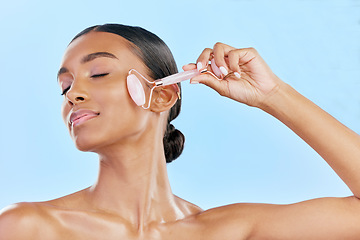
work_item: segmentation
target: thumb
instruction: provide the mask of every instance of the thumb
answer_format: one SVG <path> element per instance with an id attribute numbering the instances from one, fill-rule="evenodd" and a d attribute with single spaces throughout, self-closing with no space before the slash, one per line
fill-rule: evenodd
<path id="1" fill-rule="evenodd" d="M 227 82 L 226 80 L 219 80 L 212 76 L 213 75 L 206 74 L 202 74 L 200 75 L 195 77 L 190 80 L 191 85 L 192 84 L 196 84 L 200 83 L 205 85 L 213 89 L 223 96 L 225 93 L 225 88 L 226 90 L 225 84 L 226 86 Z"/>

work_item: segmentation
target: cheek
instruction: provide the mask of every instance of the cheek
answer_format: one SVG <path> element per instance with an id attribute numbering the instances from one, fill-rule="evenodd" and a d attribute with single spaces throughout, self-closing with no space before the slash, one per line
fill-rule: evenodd
<path id="1" fill-rule="evenodd" d="M 106 108 L 106 114 L 107 114 L 111 115 L 111 119 L 115 120 L 123 121 L 123 120 L 135 117 L 139 111 L 138 107 L 136 105 L 131 99 L 127 91 L 124 87 L 122 87 L 119 89 L 112 88 L 112 89 L 107 91 L 106 94 L 103 94 L 104 98 L 100 99 L 102 107 Z"/>
<path id="2" fill-rule="evenodd" d="M 108 131 L 112 132 L 118 136 L 123 135 L 131 134 L 140 131 L 144 127 L 146 120 L 146 110 L 143 109 L 135 104 L 128 93 L 124 85 L 121 89 L 112 89 L 107 91 L 103 98 L 98 100 L 104 111 L 104 115 L 103 116 L 106 120 L 106 127 Z"/>

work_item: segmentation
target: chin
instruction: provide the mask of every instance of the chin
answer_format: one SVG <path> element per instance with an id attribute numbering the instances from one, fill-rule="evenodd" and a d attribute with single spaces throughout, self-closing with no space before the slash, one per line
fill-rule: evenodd
<path id="1" fill-rule="evenodd" d="M 99 134 L 95 136 L 93 135 L 84 135 L 73 137 L 73 140 L 75 145 L 77 149 L 83 152 L 94 152 L 98 153 L 102 151 L 100 150 L 103 149 L 113 145 L 117 143 L 122 141 L 118 138 L 114 139 L 110 138 L 110 139 L 105 136 L 99 135 Z"/>
<path id="2" fill-rule="evenodd" d="M 91 152 L 91 151 L 93 148 L 87 145 L 83 145 L 75 144 L 76 148 L 81 151 L 84 152 Z"/>
<path id="3" fill-rule="evenodd" d="M 96 128 L 78 128 L 74 131 L 70 131 L 71 136 L 77 149 L 84 152 L 96 152 L 98 153 L 106 149 L 119 146 L 125 144 L 131 143 L 138 140 L 142 136 L 144 132 L 144 127 L 140 128 L 132 125 L 130 129 L 129 124 L 123 124 L 128 127 L 117 127 L 115 124 L 110 124 Z"/>
<path id="4" fill-rule="evenodd" d="M 73 139 L 74 143 L 77 149 L 84 152 L 94 152 L 95 149 L 99 147 L 100 144 L 101 146 L 101 140 L 98 136 L 96 137 L 87 136 L 83 135 L 84 136 L 78 136 L 74 138 L 73 136 Z"/>
<path id="5" fill-rule="evenodd" d="M 96 146 L 96 144 L 94 144 L 83 142 L 75 141 L 75 145 L 77 149 L 83 152 L 93 152 Z"/>

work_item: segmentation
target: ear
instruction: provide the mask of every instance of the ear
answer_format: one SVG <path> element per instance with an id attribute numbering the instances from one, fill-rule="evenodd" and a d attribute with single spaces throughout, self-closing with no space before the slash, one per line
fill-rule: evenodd
<path id="1" fill-rule="evenodd" d="M 153 96 L 151 101 L 150 110 L 154 112 L 163 112 L 169 110 L 176 102 L 179 98 L 180 94 L 180 90 L 177 84 L 171 84 L 173 85 L 161 86 L 154 89 Z"/>

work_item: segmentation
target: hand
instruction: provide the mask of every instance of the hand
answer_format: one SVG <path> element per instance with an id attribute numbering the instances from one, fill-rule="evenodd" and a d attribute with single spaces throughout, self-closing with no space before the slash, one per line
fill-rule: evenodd
<path id="1" fill-rule="evenodd" d="M 190 64 L 183 66 L 184 71 L 193 69 L 197 66 L 199 70 L 206 68 L 210 71 L 217 73 L 218 76 L 223 78 L 221 81 L 208 74 L 203 74 L 191 79 L 191 83 L 202 83 L 212 88 L 221 95 L 232 99 L 250 106 L 259 107 L 264 103 L 269 96 L 276 92 L 282 82 L 272 71 L 255 49 L 251 48 L 238 49 L 222 43 L 216 43 L 213 48 L 214 49 L 207 48 L 202 52 L 197 61 L 197 64 Z M 212 59 L 220 71 L 218 71 L 208 63 Z"/>

